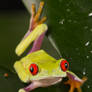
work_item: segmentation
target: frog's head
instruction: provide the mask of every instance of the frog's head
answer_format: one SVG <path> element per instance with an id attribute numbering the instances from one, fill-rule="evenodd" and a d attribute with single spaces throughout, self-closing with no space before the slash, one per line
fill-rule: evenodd
<path id="1" fill-rule="evenodd" d="M 66 72 L 69 66 L 68 62 L 67 61 L 63 59 L 57 60 L 50 56 L 45 52 L 43 50 L 39 50 L 41 51 L 38 51 L 28 55 L 20 60 L 21 61 L 17 61 L 14 65 L 14 67 L 16 71 L 18 74 L 18 75 L 23 82 L 28 82 L 32 81 L 31 82 L 35 81 L 39 81 L 39 82 L 44 84 L 44 86 L 55 84 L 58 82 L 60 82 L 62 79 L 62 77 L 66 77 Z"/>

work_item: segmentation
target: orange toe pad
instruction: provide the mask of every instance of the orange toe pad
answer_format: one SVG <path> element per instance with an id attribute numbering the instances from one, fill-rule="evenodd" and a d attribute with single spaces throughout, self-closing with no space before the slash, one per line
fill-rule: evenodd
<path id="1" fill-rule="evenodd" d="M 44 2 L 42 1 L 41 1 L 37 13 L 35 9 L 35 4 L 32 4 L 31 13 L 32 16 L 31 16 L 31 21 L 32 23 L 29 24 L 32 26 L 32 29 L 34 29 L 38 24 L 44 23 L 46 21 L 46 16 L 45 16 L 44 17 L 40 19 L 44 4 Z M 39 19 L 40 19 L 40 20 Z"/>
<path id="2" fill-rule="evenodd" d="M 64 83 L 70 85 L 70 89 L 69 92 L 74 92 L 75 87 L 76 88 L 78 92 L 82 92 L 81 87 L 83 84 L 87 79 L 88 78 L 84 77 L 80 80 L 82 81 L 78 81 L 76 80 L 70 79 L 66 82 Z"/>

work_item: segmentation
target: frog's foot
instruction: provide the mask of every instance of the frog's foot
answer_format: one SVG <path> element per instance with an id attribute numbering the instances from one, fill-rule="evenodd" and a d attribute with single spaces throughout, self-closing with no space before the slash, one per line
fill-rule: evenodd
<path id="1" fill-rule="evenodd" d="M 37 10 L 37 14 L 35 9 L 35 7 L 36 9 L 35 4 L 32 4 L 31 11 L 31 16 L 30 20 L 29 29 L 23 38 L 24 40 L 36 26 L 45 22 L 47 18 L 46 17 L 45 15 L 43 18 L 39 19 L 41 15 L 43 9 L 44 3 L 45 2 L 41 1 L 39 7 L 38 12 Z"/>
<path id="2" fill-rule="evenodd" d="M 32 15 L 30 21 L 29 29 L 27 33 L 25 35 L 22 40 L 18 45 L 19 46 L 17 46 L 15 51 L 18 56 L 20 56 L 27 48 L 32 42 L 34 42 L 33 45 L 32 49 L 29 51 L 29 53 L 39 50 L 42 44 L 43 39 L 46 32 L 48 28 L 46 24 L 42 24 L 46 19 L 46 17 L 44 17 L 40 20 L 39 20 L 44 4 L 43 0 L 41 3 L 40 1 L 40 5 L 38 10 L 36 14 L 35 11 L 35 4 L 32 4 L 32 10 L 31 11 Z"/>
<path id="3" fill-rule="evenodd" d="M 39 19 L 44 5 L 44 4 L 43 0 L 41 3 L 40 1 L 40 5 L 38 10 L 36 14 L 35 13 L 35 8 L 34 10 L 35 5 L 33 3 L 32 8 L 32 16 L 33 20 L 32 18 L 33 22 L 32 20 L 32 26 L 31 24 L 33 30 L 38 24 L 44 23 L 42 22 L 46 21 L 46 17 L 43 17 L 40 21 Z"/>
<path id="4" fill-rule="evenodd" d="M 83 84 L 87 79 L 88 78 L 84 77 L 81 79 L 75 75 L 73 75 L 69 73 L 67 73 L 67 75 L 69 79 L 67 82 L 64 83 L 70 85 L 70 89 L 69 92 L 74 92 L 75 87 L 76 88 L 78 92 L 82 92 L 81 87 Z"/>
<path id="5" fill-rule="evenodd" d="M 43 0 L 41 3 L 40 1 L 40 5 L 38 10 L 36 14 L 35 13 L 35 6 L 36 5 L 32 4 L 32 10 L 31 11 L 32 15 L 30 23 L 30 33 L 37 25 L 41 24 L 46 21 L 46 16 L 44 16 L 43 19 L 42 17 L 40 21 L 39 19 L 41 14 L 44 4 Z M 46 32 L 45 32 L 34 41 L 32 49 L 29 51 L 29 53 L 39 50 L 42 44 L 42 42 Z"/>
<path id="6" fill-rule="evenodd" d="M 35 4 L 32 4 L 31 11 L 31 16 L 32 14 L 30 21 L 30 26 L 29 29 L 30 27 L 32 31 L 37 25 L 42 23 L 46 21 L 46 16 L 44 16 L 43 19 L 42 17 L 40 21 L 39 19 L 40 17 L 43 9 L 44 3 L 45 2 L 41 1 L 39 7 L 39 8 L 37 12 L 36 14 L 35 8 Z"/>

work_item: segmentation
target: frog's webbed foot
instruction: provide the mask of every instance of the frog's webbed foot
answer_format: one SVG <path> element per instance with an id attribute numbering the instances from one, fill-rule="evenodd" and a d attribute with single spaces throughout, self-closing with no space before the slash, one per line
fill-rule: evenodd
<path id="1" fill-rule="evenodd" d="M 34 28 L 38 25 L 45 22 L 46 20 L 46 16 L 45 16 L 39 20 L 40 17 L 43 9 L 44 4 L 43 0 L 42 2 L 40 2 L 39 8 L 37 12 L 37 14 L 35 8 L 36 8 L 34 3 L 33 5 L 32 3 L 31 10 L 31 15 L 29 27 L 28 31 L 25 35 L 23 39 L 27 37 Z"/>
<path id="2" fill-rule="evenodd" d="M 40 21 L 39 19 L 41 14 L 44 4 L 43 0 L 41 3 L 40 1 L 40 5 L 38 10 L 36 14 L 35 13 L 35 4 L 32 4 L 32 11 L 31 9 L 32 16 L 30 20 L 30 25 L 29 29 L 31 29 L 29 31 L 31 32 L 37 25 L 41 24 L 46 21 L 46 16 L 44 16 L 43 19 L 42 17 Z M 46 32 L 44 32 L 41 36 L 34 41 L 32 49 L 29 51 L 29 53 L 39 50 L 42 44 L 42 42 Z"/>
<path id="3" fill-rule="evenodd" d="M 67 72 L 67 75 L 69 79 L 67 82 L 64 83 L 70 85 L 70 89 L 69 92 L 74 92 L 75 87 L 76 88 L 78 92 L 82 92 L 81 87 L 87 79 L 87 77 L 84 77 L 81 79 L 77 76 L 71 72 Z"/>
<path id="4" fill-rule="evenodd" d="M 37 25 L 45 22 L 46 20 L 46 16 L 45 16 L 39 20 L 40 16 L 41 15 L 44 4 L 43 0 L 42 2 L 40 2 L 39 8 L 37 12 L 37 14 L 35 8 L 36 8 L 34 3 L 33 5 L 32 3 L 31 10 L 31 16 L 30 21 L 29 28 L 27 32 L 24 36 L 23 39 L 25 39 L 30 33 Z"/>
<path id="5" fill-rule="evenodd" d="M 42 23 L 46 21 L 46 16 L 44 16 L 43 19 L 42 17 L 40 21 L 39 19 L 44 5 L 44 2 L 42 2 L 44 1 L 40 2 L 39 8 L 36 14 L 35 8 L 35 4 L 32 4 L 31 11 L 31 16 L 32 14 L 30 21 L 30 26 L 29 29 L 30 27 L 32 31 L 37 25 Z"/>
<path id="6" fill-rule="evenodd" d="M 24 37 L 25 38 L 36 26 L 45 22 L 46 20 L 46 16 L 45 16 L 39 20 L 40 16 L 41 15 L 44 4 L 43 0 L 42 2 L 41 0 L 39 7 L 39 8 L 36 14 L 35 8 L 35 4 L 32 4 L 31 11 L 31 16 L 32 14 L 30 21 L 29 29 L 27 33 Z M 45 33 L 45 31 L 39 38 L 34 41 L 32 49 L 29 51 L 29 53 L 39 50 L 41 46 Z"/>

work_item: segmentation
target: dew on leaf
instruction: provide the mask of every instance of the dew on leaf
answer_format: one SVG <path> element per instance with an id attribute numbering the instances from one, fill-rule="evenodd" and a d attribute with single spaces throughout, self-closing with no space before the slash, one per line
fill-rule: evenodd
<path id="1" fill-rule="evenodd" d="M 63 20 L 59 21 L 59 24 L 64 24 L 65 19 L 61 19 Z"/>
<path id="2" fill-rule="evenodd" d="M 89 56 L 86 56 L 87 59 L 89 59 Z"/>
<path id="3" fill-rule="evenodd" d="M 88 46 L 90 43 L 90 41 L 89 41 L 85 43 L 85 46 Z"/>
<path id="4" fill-rule="evenodd" d="M 83 75 L 86 75 L 86 68 L 84 68 L 83 71 Z"/>
<path id="5" fill-rule="evenodd" d="M 92 12 L 91 11 L 88 15 L 88 16 L 92 16 Z"/>
<path id="6" fill-rule="evenodd" d="M 67 12 L 71 12 L 70 11 L 69 7 L 68 9 L 66 9 Z"/>
<path id="7" fill-rule="evenodd" d="M 78 49 L 80 48 L 75 48 L 76 51 L 80 50 Z"/>
<path id="8" fill-rule="evenodd" d="M 83 75 L 87 74 L 85 73 L 87 72 L 83 71 Z"/>
<path id="9" fill-rule="evenodd" d="M 90 30 L 92 33 L 92 28 Z"/>
<path id="10" fill-rule="evenodd" d="M 88 85 L 87 88 L 90 88 L 90 85 Z"/>
<path id="11" fill-rule="evenodd" d="M 59 0 L 60 4 L 62 1 L 63 0 Z"/>
<path id="12" fill-rule="evenodd" d="M 70 20 L 69 18 L 68 22 L 72 22 L 71 18 Z"/>
<path id="13" fill-rule="evenodd" d="M 77 23 L 77 21 L 75 20 L 72 22 Z"/>
<path id="14" fill-rule="evenodd" d="M 80 53 L 77 54 L 80 55 Z"/>
<path id="15" fill-rule="evenodd" d="M 89 52 L 92 53 L 92 50 Z"/>
<path id="16" fill-rule="evenodd" d="M 88 29 L 88 26 L 85 26 L 84 29 Z"/>

